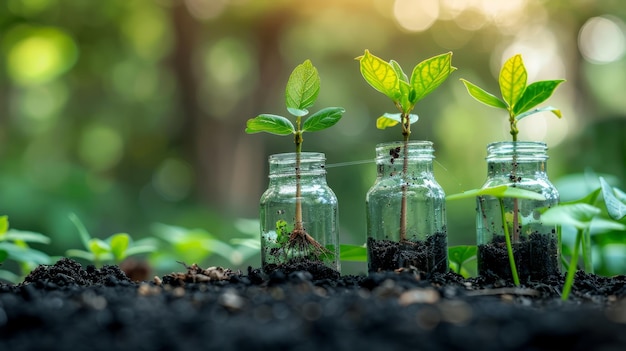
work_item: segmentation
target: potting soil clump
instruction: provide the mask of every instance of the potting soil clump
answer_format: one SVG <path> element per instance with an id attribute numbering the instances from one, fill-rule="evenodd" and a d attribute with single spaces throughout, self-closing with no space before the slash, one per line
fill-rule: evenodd
<path id="1" fill-rule="evenodd" d="M 240 272 L 218 267 L 181 266 L 182 272 L 159 277 L 149 282 L 132 282 L 116 266 L 84 267 L 71 260 L 62 258 L 56 265 L 38 267 L 19 285 L 0 284 L 0 350 L 243 350 L 277 349 L 286 350 L 529 350 L 555 349 L 572 350 L 626 350 L 626 276 L 607 278 L 578 272 L 569 302 L 561 302 L 562 275 L 554 275 L 542 281 L 524 281 L 519 288 L 496 278 L 486 277 L 466 279 L 452 273 L 427 275 L 410 269 L 359 276 L 344 276 L 320 279 L 310 272 L 274 270 L 269 276 L 256 269 Z"/>

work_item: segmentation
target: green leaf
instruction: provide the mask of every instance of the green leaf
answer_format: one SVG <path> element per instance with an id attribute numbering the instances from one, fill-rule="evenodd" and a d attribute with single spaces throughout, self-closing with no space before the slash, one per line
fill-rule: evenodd
<path id="1" fill-rule="evenodd" d="M 89 249 L 89 243 L 91 239 L 91 237 L 88 232 L 86 228 L 75 213 L 69 213 L 69 218 L 75 226 L 76 227 L 80 237 L 81 241 L 86 249 Z"/>
<path id="2" fill-rule="evenodd" d="M 496 108 L 507 109 L 507 105 L 497 97 L 487 92 L 481 88 L 474 84 L 464 79 L 461 79 L 465 86 L 469 94 L 476 100 L 488 106 L 494 107 Z"/>
<path id="3" fill-rule="evenodd" d="M 623 224 L 614 220 L 605 219 L 603 218 L 597 217 L 592 220 L 590 227 L 590 234 L 596 235 L 610 232 L 615 231 L 622 231 L 626 230 L 626 225 Z"/>
<path id="4" fill-rule="evenodd" d="M 319 93 L 320 87 L 320 79 L 317 70 L 308 59 L 293 70 L 288 80 L 286 88 L 285 99 L 286 107 L 289 109 L 295 109 L 303 111 L 313 105 Z"/>
<path id="5" fill-rule="evenodd" d="M 376 124 L 377 128 L 383 130 L 389 127 L 392 127 L 402 122 L 401 119 L 402 114 L 400 113 L 392 114 L 386 113 L 377 119 Z M 409 114 L 409 120 L 410 124 L 417 122 L 419 118 L 417 114 Z"/>
<path id="6" fill-rule="evenodd" d="M 303 124 L 302 131 L 304 132 L 306 131 L 310 132 L 322 130 L 330 127 L 336 124 L 341 118 L 345 110 L 339 107 L 329 107 L 321 110 L 308 117 Z"/>
<path id="7" fill-rule="evenodd" d="M 551 106 L 546 107 L 539 108 L 528 111 L 527 111 L 515 117 L 516 120 L 518 121 L 531 115 L 536 113 L 545 112 L 551 112 L 559 118 L 563 117 L 560 110 L 556 108 Z"/>
<path id="8" fill-rule="evenodd" d="M 8 252 L 6 250 L 2 249 L 0 249 L 0 263 L 4 262 L 8 257 Z"/>
<path id="9" fill-rule="evenodd" d="M 295 133 L 295 129 L 292 123 L 287 118 L 280 116 L 268 114 L 263 114 L 247 121 L 247 126 L 245 132 L 250 134 L 254 133 L 265 132 L 278 135 L 287 135 Z"/>
<path id="10" fill-rule="evenodd" d="M 519 100 L 513 106 L 514 115 L 518 115 L 531 109 L 532 108 L 545 101 L 553 94 L 555 90 L 564 80 L 546 80 L 544 81 L 538 81 L 527 86 Z"/>
<path id="11" fill-rule="evenodd" d="M 547 209 L 541 215 L 541 220 L 544 225 L 555 225 L 572 226 L 579 230 L 583 230 L 588 229 L 594 217 L 601 213 L 600 209 L 592 205 L 581 203 L 576 204 L 566 205 L 561 205 Z"/>
<path id="12" fill-rule="evenodd" d="M 0 216 L 0 237 L 9 230 L 9 225 L 8 216 L 4 215 L 2 216 Z"/>
<path id="13" fill-rule="evenodd" d="M 28 231 L 23 231 L 11 229 L 6 233 L 6 240 L 20 240 L 26 242 L 46 244 L 50 244 L 50 238 L 42 234 Z"/>
<path id="14" fill-rule="evenodd" d="M 294 116 L 299 117 L 305 116 L 310 112 L 306 109 L 302 109 L 290 108 L 288 107 L 287 109 L 290 114 Z"/>
<path id="15" fill-rule="evenodd" d="M 410 83 L 416 94 L 413 104 L 420 100 L 433 91 L 446 80 L 449 76 L 456 68 L 451 66 L 452 53 L 448 52 L 425 60 L 417 64 L 414 69 L 411 76 Z"/>
<path id="16" fill-rule="evenodd" d="M 469 190 L 462 193 L 447 196 L 447 200 L 453 200 L 476 197 L 479 196 L 492 196 L 498 198 L 513 198 L 533 200 L 544 201 L 546 200 L 543 195 L 535 192 L 505 185 L 500 185 L 500 186 Z"/>
<path id="17" fill-rule="evenodd" d="M 499 79 L 499 83 L 503 99 L 510 107 L 514 107 L 524 92 L 527 82 L 527 73 L 521 55 L 517 54 L 506 61 L 500 72 Z"/>
<path id="18" fill-rule="evenodd" d="M 414 107 L 415 103 L 413 100 L 417 97 L 415 90 L 405 81 L 399 81 L 400 95 L 400 99 L 399 101 L 401 106 L 401 110 L 405 113 L 409 113 Z"/>
<path id="19" fill-rule="evenodd" d="M 393 66 L 385 61 L 369 53 L 369 51 L 365 49 L 365 54 L 357 59 L 360 61 L 360 71 L 365 80 L 369 84 L 375 89 L 391 98 L 394 102 L 398 101 L 401 95 L 399 84 L 400 79 Z"/>
<path id="20" fill-rule="evenodd" d="M 363 262 L 367 262 L 367 249 L 365 245 L 358 245 L 340 244 L 340 260 L 342 261 Z"/>
<path id="21" fill-rule="evenodd" d="M 622 203 L 616 196 L 613 189 L 603 177 L 599 178 L 601 184 L 602 192 L 607 211 L 610 217 L 615 220 L 620 220 L 626 216 L 626 204 Z"/>
<path id="22" fill-rule="evenodd" d="M 89 251 L 93 253 L 96 257 L 100 255 L 105 253 L 109 253 L 111 250 L 111 248 L 109 244 L 102 240 L 97 238 L 94 238 L 89 241 L 88 246 Z"/>
<path id="23" fill-rule="evenodd" d="M 396 73 L 400 80 L 408 83 L 408 77 L 404 72 L 399 64 L 394 60 L 390 60 L 390 64 Z"/>
<path id="24" fill-rule="evenodd" d="M 462 245 L 458 246 L 453 246 L 448 248 L 448 255 L 451 267 L 455 267 L 458 274 L 461 274 L 465 277 L 469 276 L 469 271 L 468 262 L 475 261 L 477 257 L 477 246 L 473 245 Z"/>
<path id="25" fill-rule="evenodd" d="M 94 262 L 95 260 L 95 255 L 92 253 L 84 250 L 74 249 L 70 249 L 65 252 L 66 256 L 70 257 L 74 257 L 81 258 L 90 262 Z"/>
<path id="26" fill-rule="evenodd" d="M 597 188 L 597 189 L 591 192 L 587 195 L 584 197 L 580 199 L 566 202 L 561 202 L 560 205 L 565 205 L 581 203 L 585 203 L 590 205 L 594 205 L 601 191 L 601 188 Z"/>
<path id="27" fill-rule="evenodd" d="M 21 263 L 33 264 L 35 265 L 42 264 L 46 264 L 50 263 L 50 256 L 38 250 L 27 247 L 24 247 L 10 243 L 4 242 L 0 244 L 0 250 L 4 251 L 8 253 L 8 259 Z"/>
<path id="28" fill-rule="evenodd" d="M 118 233 L 110 237 L 109 241 L 110 249 L 116 261 L 122 261 L 126 256 L 126 252 L 130 244 L 130 236 L 126 233 Z"/>

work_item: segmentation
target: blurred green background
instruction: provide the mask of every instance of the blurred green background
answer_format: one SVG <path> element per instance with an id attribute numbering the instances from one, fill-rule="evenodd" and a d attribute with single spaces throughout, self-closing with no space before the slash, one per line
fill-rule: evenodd
<path id="1" fill-rule="evenodd" d="M 340 200 L 341 243 L 362 244 L 365 240 L 364 196 L 375 178 L 374 149 L 376 143 L 400 139 L 400 129 L 376 130 L 375 119 L 384 112 L 394 112 L 390 100 L 364 83 L 354 59 L 366 49 L 387 60 L 394 59 L 409 71 L 420 60 L 453 50 L 453 65 L 459 68 L 440 88 L 415 107 L 421 121 L 414 125 L 412 138 L 432 140 L 436 148 L 436 176 L 448 195 L 480 186 L 486 175 L 485 157 L 487 143 L 509 139 L 505 115 L 471 100 L 458 78 L 465 78 L 496 93 L 498 68 L 512 54 L 522 53 L 531 81 L 567 78 L 548 103 L 563 110 L 562 121 L 547 113 L 520 122 L 520 139 L 545 141 L 550 147 L 549 175 L 561 190 L 563 199 L 579 198 L 589 190 L 581 173 L 588 169 L 611 176 L 614 185 L 624 188 L 626 162 L 626 8 L 621 0 L 538 1 L 534 0 L 130 0 L 4 0 L 0 4 L 0 214 L 8 215 L 13 228 L 41 232 L 53 238 L 46 251 L 58 255 L 81 243 L 67 214 L 76 212 L 93 236 L 105 237 L 117 232 L 128 232 L 136 239 L 154 234 L 154 223 L 204 229 L 224 241 L 249 235 L 250 223 L 236 220 L 257 218 L 259 199 L 267 183 L 267 155 L 293 150 L 291 137 L 244 134 L 245 121 L 260 113 L 286 114 L 282 96 L 290 70 L 309 57 L 319 70 L 322 85 L 317 107 L 342 106 L 348 111 L 334 128 L 305 136 L 304 150 L 325 152 L 329 166 L 328 181 Z M 461 201 L 448 203 L 449 244 L 474 244 L 474 202 Z M 363 271 L 362 264 L 345 264 L 346 271 Z M 258 255 L 239 264 L 260 266 Z M 337 163 L 370 161 L 333 167 Z"/>

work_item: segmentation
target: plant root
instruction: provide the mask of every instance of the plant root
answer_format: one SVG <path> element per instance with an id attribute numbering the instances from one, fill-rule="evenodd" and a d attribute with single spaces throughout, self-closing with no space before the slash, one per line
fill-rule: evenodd
<path id="1" fill-rule="evenodd" d="M 305 258 L 312 254 L 316 259 L 327 253 L 330 251 L 324 247 L 319 243 L 310 235 L 302 228 L 295 228 L 291 233 L 288 240 L 287 247 L 287 251 L 305 252 Z"/>

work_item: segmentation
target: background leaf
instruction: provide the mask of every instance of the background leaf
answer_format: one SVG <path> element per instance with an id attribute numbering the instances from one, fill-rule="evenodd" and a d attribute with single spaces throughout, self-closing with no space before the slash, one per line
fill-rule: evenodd
<path id="1" fill-rule="evenodd" d="M 521 55 L 517 54 L 507 60 L 501 69 L 499 77 L 499 83 L 503 100 L 511 107 L 515 106 L 517 102 L 521 97 L 527 84 L 527 73 Z"/>
<path id="2" fill-rule="evenodd" d="M 451 66 L 452 53 L 448 51 L 448 53 L 436 56 L 425 60 L 417 64 L 414 69 L 411 76 L 410 84 L 415 91 L 416 95 L 414 99 L 413 104 L 422 99 L 433 91 L 447 79 L 452 72 L 456 70 L 456 68 Z"/>
<path id="3" fill-rule="evenodd" d="M 292 123 L 286 118 L 281 116 L 268 114 L 262 114 L 252 119 L 248 119 L 245 132 L 250 134 L 254 133 L 265 132 L 278 135 L 288 135 L 294 133 L 295 129 Z"/>
<path id="4" fill-rule="evenodd" d="M 303 125 L 302 130 L 303 132 L 306 131 L 310 132 L 322 130 L 330 127 L 336 124 L 341 118 L 345 110 L 340 107 L 329 107 L 321 110 L 315 113 L 306 119 Z"/>
<path id="5" fill-rule="evenodd" d="M 111 251 L 116 261 L 122 261 L 126 256 L 126 252 L 130 244 L 130 236 L 126 233 L 118 233 L 111 236 L 109 243 Z"/>
<path id="6" fill-rule="evenodd" d="M 541 220 L 544 225 L 566 225 L 575 227 L 576 229 L 583 230 L 588 228 L 591 224 L 593 218 L 602 212 L 600 209 L 591 205 L 583 203 L 576 203 L 578 204 L 561 205 L 547 209 L 546 211 L 541 214 Z"/>
<path id="7" fill-rule="evenodd" d="M 620 220 L 626 216 L 626 204 L 623 203 L 616 197 L 613 189 L 603 177 L 599 177 L 600 180 L 602 192 L 607 211 L 610 217 L 615 220 Z"/>
<path id="8" fill-rule="evenodd" d="M 507 105 L 502 101 L 494 95 L 489 93 L 476 85 L 464 79 L 461 79 L 465 86 L 469 94 L 476 100 L 488 106 L 494 107 L 496 108 L 507 109 Z"/>
<path id="9" fill-rule="evenodd" d="M 505 185 L 500 186 L 469 190 L 461 193 L 447 196 L 447 200 L 452 200 L 482 196 L 493 196 L 499 198 L 514 198 L 544 201 L 545 197 L 541 194 L 531 191 Z"/>
<path id="10" fill-rule="evenodd" d="M 531 109 L 532 108 L 545 101 L 552 95 L 555 90 L 564 80 L 546 80 L 544 81 L 538 81 L 527 86 L 519 100 L 513 106 L 514 115 L 518 115 Z"/>
<path id="11" fill-rule="evenodd" d="M 304 110 L 313 105 L 319 93 L 320 85 L 320 79 L 317 70 L 313 65 L 308 59 L 296 67 L 292 72 L 287 83 L 285 95 L 285 101 L 287 108 L 300 110 Z"/>
<path id="12" fill-rule="evenodd" d="M 367 262 L 367 249 L 365 245 L 358 245 L 340 244 L 340 260 L 342 261 L 363 262 Z"/>
<path id="13" fill-rule="evenodd" d="M 360 71 L 365 80 L 369 84 L 375 89 L 391 98 L 394 102 L 399 100 L 401 94 L 399 86 L 399 78 L 392 65 L 381 59 L 369 53 L 369 51 L 365 49 L 365 54 L 359 58 L 360 66 Z"/>

